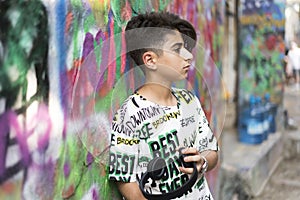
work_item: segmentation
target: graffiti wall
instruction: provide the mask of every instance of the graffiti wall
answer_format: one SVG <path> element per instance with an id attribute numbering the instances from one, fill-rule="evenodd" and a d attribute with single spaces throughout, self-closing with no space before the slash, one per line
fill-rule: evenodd
<path id="1" fill-rule="evenodd" d="M 283 71 L 284 65 L 283 60 L 285 53 L 284 33 L 285 21 L 285 1 L 281 0 L 265 0 L 261 1 L 251 0 L 242 0 L 240 6 L 240 16 L 239 20 L 240 24 L 240 37 L 239 35 L 240 47 L 239 74 L 239 106 L 240 116 L 250 105 L 249 99 L 254 98 L 258 99 L 257 104 L 264 103 L 266 95 L 271 97 L 269 98 L 273 104 L 280 105 L 282 101 L 283 83 Z"/>
<path id="2" fill-rule="evenodd" d="M 0 2 L 0 130 L 0 199 L 119 199 L 119 195 L 114 185 L 108 182 L 106 173 L 110 126 L 112 115 L 128 95 L 132 93 L 143 81 L 140 70 L 132 70 L 132 65 L 126 57 L 124 34 L 124 27 L 132 15 L 152 11 L 167 11 L 175 13 L 188 20 L 195 26 L 199 39 L 197 47 L 194 53 L 196 58 L 188 77 L 188 84 L 183 83 L 183 87 L 193 90 L 201 100 L 214 130 L 217 125 L 216 105 L 220 97 L 220 74 L 221 48 L 224 2 L 220 0 L 203 1 L 199 0 L 158 0 L 146 1 L 124 0 L 120 1 L 108 0 L 32 0 L 28 1 L 18 0 L 5 0 Z M 216 193 L 218 169 L 207 175 L 213 193 Z"/>
<path id="3" fill-rule="evenodd" d="M 284 24 L 285 26 L 284 10 L 285 6 L 284 1 L 268 0 L 264 1 L 244 0 L 241 5 L 240 30 L 241 51 L 240 52 L 240 96 L 241 101 L 246 101 L 250 94 L 259 95 L 263 95 L 266 93 L 270 93 L 275 98 L 279 92 L 280 93 L 282 89 L 282 70 L 283 68 L 282 63 L 285 51 L 284 36 Z"/>

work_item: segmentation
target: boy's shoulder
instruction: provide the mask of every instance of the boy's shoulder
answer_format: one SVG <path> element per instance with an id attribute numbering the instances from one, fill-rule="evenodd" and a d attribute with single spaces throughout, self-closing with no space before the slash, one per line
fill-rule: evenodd
<path id="1" fill-rule="evenodd" d="M 124 101 L 119 109 L 129 109 L 131 111 L 135 111 L 141 109 L 141 108 L 149 106 L 150 103 L 151 105 L 151 102 L 147 101 L 144 97 L 136 92 L 134 92 L 134 93 L 127 97 L 128 98 Z"/>
<path id="2" fill-rule="evenodd" d="M 120 117 L 121 115 L 121 118 L 125 116 L 126 115 L 130 117 L 132 115 L 133 115 L 141 110 L 141 109 L 153 106 L 155 105 L 151 105 L 151 102 L 147 101 L 146 100 L 144 97 L 136 93 L 134 93 L 127 97 L 127 98 L 118 109 L 116 113 L 115 112 L 115 117 L 119 116 Z"/>

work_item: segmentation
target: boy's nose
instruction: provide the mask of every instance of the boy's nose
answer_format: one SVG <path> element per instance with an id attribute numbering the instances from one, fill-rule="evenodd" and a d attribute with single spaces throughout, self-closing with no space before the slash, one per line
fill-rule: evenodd
<path id="1" fill-rule="evenodd" d="M 192 60 L 193 58 L 193 54 L 190 52 L 185 48 L 183 48 L 181 54 L 181 55 L 184 59 L 185 60 Z"/>

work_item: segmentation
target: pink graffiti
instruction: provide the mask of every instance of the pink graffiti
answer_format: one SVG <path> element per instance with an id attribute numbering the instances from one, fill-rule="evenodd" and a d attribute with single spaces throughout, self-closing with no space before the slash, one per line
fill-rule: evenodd
<path id="1" fill-rule="evenodd" d="M 37 142 L 38 146 L 38 150 L 40 153 L 45 152 L 49 144 L 49 140 L 52 127 L 52 125 L 51 120 L 49 115 L 47 106 L 43 104 L 41 104 L 38 109 L 38 112 L 36 117 L 38 120 L 36 126 L 42 126 L 43 128 L 42 130 L 38 131 L 38 140 Z"/>
<path id="2" fill-rule="evenodd" d="M 32 152 L 28 143 L 28 138 L 32 136 L 37 136 L 37 149 L 32 150 L 37 151 L 42 155 L 47 149 L 49 144 L 49 140 L 51 131 L 51 120 L 49 115 L 47 106 L 43 104 L 40 104 L 37 112 L 34 116 L 32 120 L 27 124 L 14 112 L 10 110 L 3 113 L 0 117 L 0 184 L 4 182 L 16 174 L 20 171 L 29 167 L 32 163 Z M 8 167 L 6 161 L 9 156 L 8 149 L 14 145 L 18 145 L 19 149 L 20 161 L 13 165 Z"/>
<path id="3" fill-rule="evenodd" d="M 29 165 L 31 161 L 31 157 L 30 155 L 28 146 L 26 142 L 26 135 L 22 129 L 21 129 L 20 125 L 17 120 L 17 116 L 14 112 L 10 111 L 5 112 L 7 113 L 2 114 L 0 121 L 0 133 L 1 137 L 0 146 L 0 174 L 1 180 L 5 180 L 5 176 L 10 175 L 12 175 L 7 173 L 10 170 L 6 168 L 6 163 L 7 151 L 10 144 L 10 138 L 9 136 L 10 132 L 14 132 L 16 136 L 17 142 L 19 146 L 19 149 L 22 154 L 22 159 L 21 163 L 24 167 Z M 18 168 L 17 172 L 20 169 Z"/>

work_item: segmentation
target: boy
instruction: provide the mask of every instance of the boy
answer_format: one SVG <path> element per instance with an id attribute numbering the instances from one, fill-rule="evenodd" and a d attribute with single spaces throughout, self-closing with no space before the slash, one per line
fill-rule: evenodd
<path id="1" fill-rule="evenodd" d="M 149 180 L 144 189 L 149 193 L 156 194 L 167 193 L 180 187 L 189 177 L 193 172 L 193 168 L 184 168 L 178 160 L 178 148 L 185 147 L 184 154 L 190 154 L 185 158 L 185 162 L 196 162 L 199 177 L 192 188 L 176 199 L 213 199 L 203 173 L 214 168 L 218 159 L 218 144 L 209 126 L 199 101 L 191 92 L 183 89 L 172 88 L 172 83 L 186 78 L 193 56 L 191 52 L 195 45 L 196 37 L 196 32 L 191 24 L 175 15 L 168 13 L 154 13 L 141 14 L 131 19 L 127 25 L 125 34 L 127 49 L 131 57 L 141 68 L 145 75 L 145 84 L 137 89 L 135 93 L 128 97 L 115 115 L 112 124 L 111 146 L 109 160 L 109 179 L 116 181 L 119 190 L 125 199 L 132 200 L 146 199 L 139 188 L 139 184 L 142 174 L 146 172 L 149 161 L 155 157 L 161 157 L 166 161 L 167 170 L 161 180 L 153 181 Z"/>

